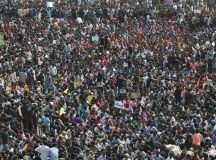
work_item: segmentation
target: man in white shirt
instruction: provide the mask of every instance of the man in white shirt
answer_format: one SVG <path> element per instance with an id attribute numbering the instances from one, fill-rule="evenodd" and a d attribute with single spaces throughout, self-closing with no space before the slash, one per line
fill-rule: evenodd
<path id="1" fill-rule="evenodd" d="M 36 151 L 41 154 L 40 155 L 41 160 L 49 160 L 50 147 L 46 145 L 40 145 L 34 150 Z"/>

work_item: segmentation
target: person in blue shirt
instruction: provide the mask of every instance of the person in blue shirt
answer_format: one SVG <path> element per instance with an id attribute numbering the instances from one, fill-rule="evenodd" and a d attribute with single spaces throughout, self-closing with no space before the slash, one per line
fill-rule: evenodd
<path id="1" fill-rule="evenodd" d="M 165 159 L 161 156 L 159 150 L 154 157 L 154 160 L 162 160 Z"/>
<path id="2" fill-rule="evenodd" d="M 72 50 L 71 46 L 67 43 L 65 44 L 64 45 L 64 52 L 65 58 L 70 58 L 72 51 Z"/>
<path id="3" fill-rule="evenodd" d="M 59 158 L 59 149 L 56 147 L 51 147 L 50 149 L 49 156 L 49 160 L 58 160 Z"/>

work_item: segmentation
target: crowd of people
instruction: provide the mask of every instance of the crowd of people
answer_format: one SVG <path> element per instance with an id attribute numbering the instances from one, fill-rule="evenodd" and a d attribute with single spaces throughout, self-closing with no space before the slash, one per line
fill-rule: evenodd
<path id="1" fill-rule="evenodd" d="M 22 0 L 1 9 L 0 44 L 0 159 L 7 160 L 56 160 L 60 159 L 71 160 L 212 160 L 216 158 L 216 50 L 215 46 L 216 36 L 216 12 L 203 9 L 200 13 L 194 13 L 189 6 L 170 8 L 164 12 L 157 12 L 152 8 L 145 8 L 145 1 L 139 0 L 67 0 L 57 1 L 50 9 L 43 0 L 30 1 L 26 0 Z"/>

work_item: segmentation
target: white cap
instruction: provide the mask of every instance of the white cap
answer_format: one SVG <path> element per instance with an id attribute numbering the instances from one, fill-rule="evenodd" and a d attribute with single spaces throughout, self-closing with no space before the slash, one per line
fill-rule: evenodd
<path id="1" fill-rule="evenodd" d="M 76 20 L 77 23 L 82 24 L 83 22 L 82 18 L 78 17 Z"/>

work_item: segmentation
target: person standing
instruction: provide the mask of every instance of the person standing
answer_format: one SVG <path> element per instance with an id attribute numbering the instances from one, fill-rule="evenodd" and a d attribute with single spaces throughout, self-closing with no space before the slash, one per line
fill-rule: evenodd
<path id="1" fill-rule="evenodd" d="M 192 146 L 193 146 L 195 150 L 199 150 L 202 142 L 203 137 L 201 133 L 197 130 L 196 131 L 192 136 Z"/>

